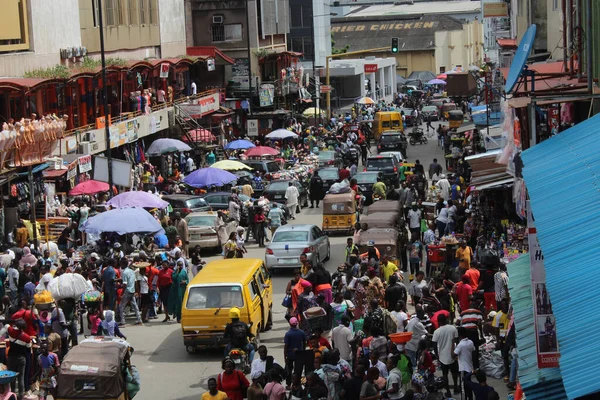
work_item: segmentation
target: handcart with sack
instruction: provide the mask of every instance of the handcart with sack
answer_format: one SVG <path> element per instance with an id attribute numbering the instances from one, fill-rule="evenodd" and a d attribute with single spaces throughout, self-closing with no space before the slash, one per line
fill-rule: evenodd
<path id="1" fill-rule="evenodd" d="M 57 379 L 57 400 L 82 400 L 93 399 L 116 400 L 131 400 L 139 390 L 140 384 L 138 371 L 131 363 L 130 358 L 133 350 L 127 342 L 119 338 L 95 336 L 84 340 L 68 352 L 63 361 Z"/>

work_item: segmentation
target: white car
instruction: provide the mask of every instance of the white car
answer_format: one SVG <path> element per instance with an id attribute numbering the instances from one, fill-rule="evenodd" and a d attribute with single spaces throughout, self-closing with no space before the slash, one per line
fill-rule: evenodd
<path id="1" fill-rule="evenodd" d="M 188 214 L 185 218 L 188 225 L 189 235 L 189 247 L 192 248 L 198 245 L 202 248 L 219 248 L 225 243 L 220 243 L 218 235 L 215 226 L 215 221 L 217 217 L 217 212 L 209 211 L 204 212 L 196 212 Z M 226 224 L 227 235 L 229 236 L 231 232 L 235 232 L 238 226 L 237 221 L 233 220 Z"/>

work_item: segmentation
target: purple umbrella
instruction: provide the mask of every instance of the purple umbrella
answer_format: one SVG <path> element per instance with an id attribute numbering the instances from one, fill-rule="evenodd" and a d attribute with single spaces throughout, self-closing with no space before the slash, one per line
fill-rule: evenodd
<path id="1" fill-rule="evenodd" d="M 107 202 L 107 206 L 111 206 L 114 208 L 134 207 L 155 208 L 162 209 L 167 207 L 169 203 L 161 199 L 155 195 L 144 191 L 127 191 L 129 192 L 124 192 L 114 197 Z"/>
<path id="2" fill-rule="evenodd" d="M 214 186 L 219 187 L 237 180 L 237 176 L 227 171 L 215 168 L 207 168 L 199 169 L 186 176 L 183 181 L 189 186 L 201 188 L 202 187 L 207 187 Z"/>
<path id="3" fill-rule="evenodd" d="M 443 79 L 439 79 L 435 78 L 437 79 L 433 79 L 427 82 L 427 84 L 434 85 L 438 84 L 441 85 L 446 85 L 446 81 L 442 80 Z"/>

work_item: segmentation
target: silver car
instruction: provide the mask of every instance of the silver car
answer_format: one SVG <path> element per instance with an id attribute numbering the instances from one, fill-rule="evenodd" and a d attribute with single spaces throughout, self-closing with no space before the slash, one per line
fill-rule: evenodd
<path id="1" fill-rule="evenodd" d="M 265 262 L 268 269 L 281 268 L 298 268 L 301 266 L 300 261 L 300 255 L 305 253 L 308 259 L 312 261 L 313 265 L 319 262 L 325 261 L 330 258 L 330 243 L 329 239 L 318 226 L 305 224 L 299 225 L 288 224 L 280 227 L 276 231 L 273 238 L 265 250 Z"/>
<path id="2" fill-rule="evenodd" d="M 223 244 L 219 240 L 215 226 L 215 221 L 217 217 L 217 212 L 208 211 L 206 212 L 195 212 L 187 215 L 185 219 L 188 225 L 189 235 L 189 247 L 192 248 L 198 245 L 202 248 L 220 248 Z M 226 224 L 227 236 L 236 231 L 238 225 L 236 221 L 232 220 Z"/>

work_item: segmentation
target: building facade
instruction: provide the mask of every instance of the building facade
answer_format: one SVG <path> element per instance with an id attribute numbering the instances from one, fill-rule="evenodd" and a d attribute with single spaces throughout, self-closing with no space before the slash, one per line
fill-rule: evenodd
<path id="1" fill-rule="evenodd" d="M 100 49 L 98 29 L 98 10 L 92 6 L 98 4 L 89 0 L 22 0 L 12 2 L 2 10 L 10 23 L 0 25 L 0 70 L 2 76 L 22 76 L 29 71 L 50 67 L 60 64 L 73 67 L 85 55 L 94 57 L 99 56 Z M 110 56 L 131 59 L 174 57 L 185 54 L 184 0 L 103 0 L 102 5 L 106 54 Z"/>
<path id="2" fill-rule="evenodd" d="M 289 0 L 290 6 L 290 32 L 288 36 L 288 50 L 294 52 L 304 54 L 301 58 L 304 67 L 310 74 L 313 66 L 313 61 L 316 67 L 325 66 L 326 57 L 331 54 L 332 50 L 331 35 L 331 9 L 329 4 L 320 0 Z"/>

